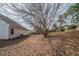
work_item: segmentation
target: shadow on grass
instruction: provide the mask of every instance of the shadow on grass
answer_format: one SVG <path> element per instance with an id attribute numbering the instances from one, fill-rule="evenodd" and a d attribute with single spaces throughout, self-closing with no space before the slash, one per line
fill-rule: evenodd
<path id="1" fill-rule="evenodd" d="M 0 40 L 0 48 L 6 47 L 12 45 L 17 44 L 25 40 L 31 36 L 22 36 L 14 39 L 4 40 Z"/>

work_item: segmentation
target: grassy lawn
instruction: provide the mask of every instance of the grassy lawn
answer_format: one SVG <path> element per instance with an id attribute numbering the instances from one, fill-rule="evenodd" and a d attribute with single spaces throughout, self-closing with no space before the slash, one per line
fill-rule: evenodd
<path id="1" fill-rule="evenodd" d="M 46 38 L 42 35 L 33 35 L 29 37 L 25 37 L 19 38 L 12 40 L 0 40 L 0 55 L 10 55 L 8 56 L 12 55 L 10 56 L 16 55 L 14 56 L 19 55 L 28 55 L 31 56 L 31 55 L 35 56 L 33 55 L 37 56 L 42 55 L 40 56 L 45 55 L 45 56 L 47 55 L 51 55 L 55 56 L 54 55 L 59 56 L 63 55 L 61 56 L 67 55 L 65 56 L 72 55 L 78 55 L 79 57 L 79 31 L 67 31 L 65 32 L 60 32 L 62 33 L 58 32 L 49 33 L 49 35 L 52 35 L 50 37 Z"/>

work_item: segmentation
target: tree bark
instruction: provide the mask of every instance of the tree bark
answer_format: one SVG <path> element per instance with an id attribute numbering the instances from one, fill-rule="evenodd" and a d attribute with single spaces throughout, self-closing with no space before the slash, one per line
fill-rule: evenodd
<path id="1" fill-rule="evenodd" d="M 45 33 L 44 36 L 47 37 L 48 37 L 48 33 Z"/>

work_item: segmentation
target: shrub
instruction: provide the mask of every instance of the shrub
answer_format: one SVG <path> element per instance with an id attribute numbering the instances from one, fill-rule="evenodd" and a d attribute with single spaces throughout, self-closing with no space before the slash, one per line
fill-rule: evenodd
<path id="1" fill-rule="evenodd" d="M 70 24 L 69 29 L 74 29 L 78 26 L 76 25 L 71 25 Z"/>
<path id="2" fill-rule="evenodd" d="M 61 32 L 65 30 L 64 27 L 59 27 L 59 29 Z"/>
<path id="3" fill-rule="evenodd" d="M 64 31 L 64 28 L 59 29 L 62 31 Z"/>

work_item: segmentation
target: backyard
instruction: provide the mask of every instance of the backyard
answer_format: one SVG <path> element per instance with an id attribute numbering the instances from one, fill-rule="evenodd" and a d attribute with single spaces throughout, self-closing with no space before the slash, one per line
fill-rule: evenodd
<path id="1" fill-rule="evenodd" d="M 12 3 L 8 4 L 4 3 L 5 4 L 0 4 L 0 20 L 1 18 L 0 25 L 0 56 L 79 56 L 79 3 L 72 3 L 74 4 L 70 3 L 19 3 L 21 4 L 16 3 Z M 13 39 L 14 38 L 16 39 Z M 6 40 L 3 40 L 4 39 Z"/>
<path id="2" fill-rule="evenodd" d="M 67 55 L 66 56 L 72 55 L 70 56 L 75 55 L 77 55 L 75 56 L 79 55 L 79 31 L 70 31 L 68 32 L 64 32 L 60 33 L 59 31 L 59 34 L 51 33 L 49 37 L 45 38 L 42 34 L 38 35 L 32 35 L 27 37 L 27 36 L 24 37 L 11 40 L 0 40 L 0 55 L 4 56 L 2 55 L 9 56 L 7 55 L 12 56 L 21 56 L 19 55 L 23 56 L 26 55 L 29 56 L 33 56 L 31 55 L 36 56 L 41 56 L 39 55 L 43 56 L 47 56 L 45 55 L 52 56 L 50 55 L 56 56 L 54 55 L 58 56 L 56 55 L 61 56 Z"/>

